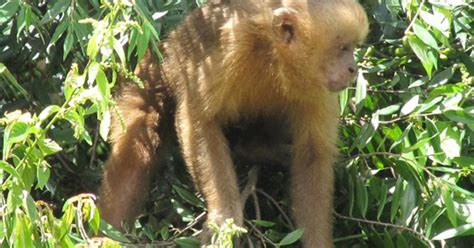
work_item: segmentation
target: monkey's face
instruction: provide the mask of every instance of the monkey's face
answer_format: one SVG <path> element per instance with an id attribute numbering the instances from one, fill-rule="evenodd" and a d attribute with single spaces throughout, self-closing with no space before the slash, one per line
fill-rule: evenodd
<path id="1" fill-rule="evenodd" d="M 280 37 L 280 49 L 288 63 L 287 67 L 290 73 L 296 74 L 299 82 L 292 86 L 300 88 L 307 94 L 314 90 L 321 90 L 321 86 L 332 92 L 337 92 L 345 89 L 357 74 L 357 67 L 354 58 L 354 48 L 365 39 L 368 31 L 368 24 L 365 12 L 357 2 L 352 0 L 340 0 L 322 4 L 316 3 L 303 6 L 296 4 L 295 8 L 283 7 L 274 11 L 274 26 L 278 31 L 277 33 Z"/>
<path id="2" fill-rule="evenodd" d="M 343 45 L 337 45 L 331 48 L 333 56 L 327 60 L 327 61 L 323 66 L 323 70 L 325 74 L 323 76 L 325 79 L 325 85 L 329 91 L 333 92 L 337 92 L 342 90 L 346 88 L 355 77 L 357 73 L 357 66 L 353 56 L 354 50 L 354 44 L 345 44 Z"/>

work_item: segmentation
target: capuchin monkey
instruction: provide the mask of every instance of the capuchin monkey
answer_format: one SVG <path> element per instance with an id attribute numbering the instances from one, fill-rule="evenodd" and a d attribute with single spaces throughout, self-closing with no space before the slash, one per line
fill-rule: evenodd
<path id="1" fill-rule="evenodd" d="M 144 88 L 129 84 L 121 89 L 116 101 L 122 117 L 114 119 L 111 132 L 112 152 L 106 164 L 99 205 L 103 218 L 119 229 L 122 221 L 131 223 L 137 215 L 144 197 L 149 189 L 151 171 L 160 160 L 168 142 L 173 142 L 172 134 L 176 132 L 184 159 L 195 184 L 206 200 L 208 212 L 208 222 L 221 224 L 230 217 L 240 226 L 244 225 L 243 206 L 228 141 L 222 129 L 244 120 L 263 119 L 268 121 L 275 130 L 265 130 L 274 136 L 284 135 L 291 140 L 290 161 L 292 213 L 296 226 L 305 230 L 302 239 L 303 247 L 332 247 L 332 210 L 334 175 L 333 168 L 337 151 L 339 105 L 336 92 L 345 89 L 358 72 L 353 56 L 354 48 L 365 39 L 368 32 L 367 14 L 356 0 L 278 0 L 254 1 L 244 0 L 227 3 L 213 2 L 192 12 L 169 36 L 161 48 L 165 58 L 163 63 L 155 62 L 149 53 L 139 64 L 135 72 L 146 83 Z"/>

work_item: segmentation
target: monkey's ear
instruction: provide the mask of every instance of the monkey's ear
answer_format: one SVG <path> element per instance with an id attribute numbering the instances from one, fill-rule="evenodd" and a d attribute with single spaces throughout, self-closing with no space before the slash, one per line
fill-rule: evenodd
<path id="1" fill-rule="evenodd" d="M 297 11 L 291 8 L 285 7 L 280 7 L 282 8 L 275 9 L 273 12 L 273 27 L 276 29 L 277 33 L 282 34 L 282 36 L 285 42 L 289 44 L 290 43 L 294 40 L 295 32 L 295 27 L 297 23 L 298 15 L 297 16 Z"/>

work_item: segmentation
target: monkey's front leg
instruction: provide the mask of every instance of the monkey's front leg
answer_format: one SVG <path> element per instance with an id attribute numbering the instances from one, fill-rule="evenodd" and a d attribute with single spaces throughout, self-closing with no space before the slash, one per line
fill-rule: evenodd
<path id="1" fill-rule="evenodd" d="M 292 207 L 295 220 L 298 228 L 304 228 L 303 243 L 306 248 L 332 247 L 332 212 L 333 190 L 334 177 L 333 166 L 336 154 L 335 140 L 337 136 L 337 120 L 330 126 L 325 126 L 322 120 L 302 120 L 297 128 L 293 153 L 293 162 L 291 170 L 292 178 L 292 185 L 291 189 L 292 197 Z M 314 125 L 321 125 L 318 127 L 311 127 Z"/>
<path id="2" fill-rule="evenodd" d="M 198 188 L 202 193 L 207 203 L 208 211 L 208 222 L 220 225 L 228 218 L 233 218 L 237 225 L 242 226 L 243 222 L 243 217 L 237 180 L 230 154 L 228 144 L 219 124 L 215 121 L 211 120 L 205 120 L 195 111 L 190 111 L 188 104 L 182 104 L 178 108 L 176 117 L 178 133 L 184 157 L 188 168 Z"/>

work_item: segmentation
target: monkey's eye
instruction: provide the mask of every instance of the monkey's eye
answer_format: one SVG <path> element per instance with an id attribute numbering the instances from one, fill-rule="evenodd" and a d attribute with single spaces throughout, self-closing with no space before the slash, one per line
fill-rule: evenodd
<path id="1" fill-rule="evenodd" d="M 345 51 L 350 51 L 350 49 L 351 49 L 349 45 L 344 45 L 340 47 L 341 51 L 347 52 Z"/>

